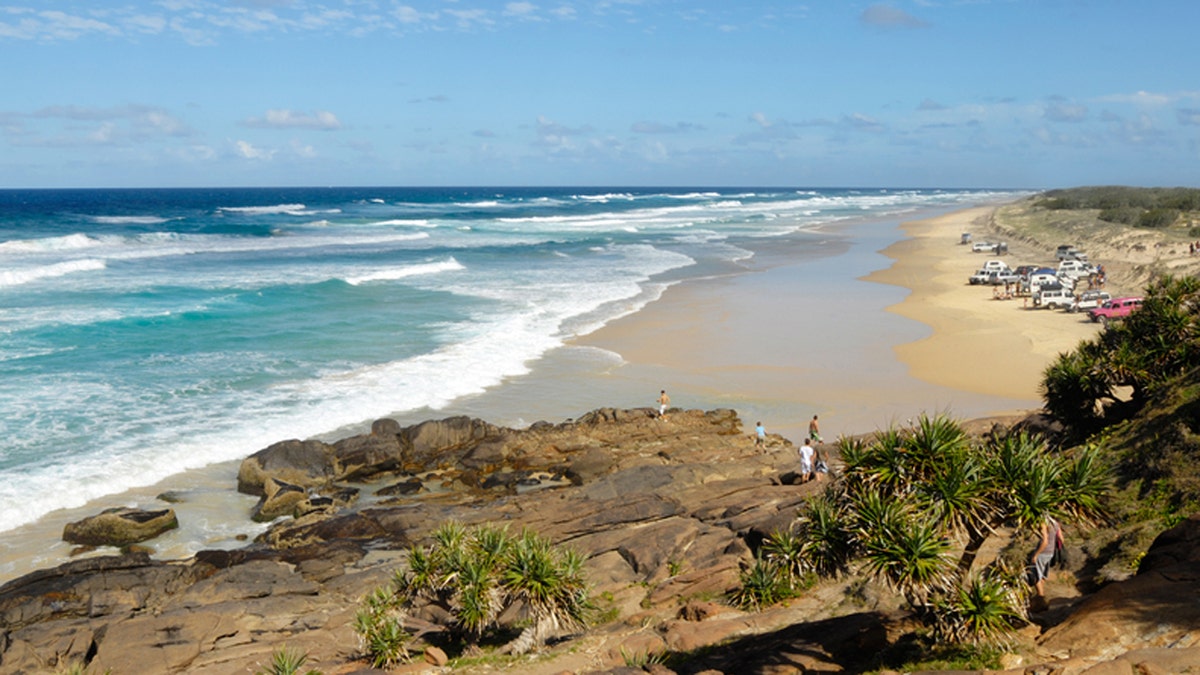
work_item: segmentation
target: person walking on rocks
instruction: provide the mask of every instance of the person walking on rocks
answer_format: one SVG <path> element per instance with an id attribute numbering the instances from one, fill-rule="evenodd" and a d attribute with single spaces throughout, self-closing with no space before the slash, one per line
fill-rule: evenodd
<path id="1" fill-rule="evenodd" d="M 1045 581 L 1048 575 L 1061 539 L 1061 525 L 1054 517 L 1047 516 L 1041 526 L 1039 544 L 1031 556 L 1030 569 L 1030 579 L 1035 591 L 1035 595 L 1031 600 L 1031 610 L 1036 612 L 1046 610 L 1048 605 L 1045 595 Z"/>
<path id="2" fill-rule="evenodd" d="M 761 421 L 756 423 L 756 433 L 755 446 L 761 448 L 765 448 L 766 442 L 766 434 L 765 429 Z"/>
<path id="3" fill-rule="evenodd" d="M 798 450 L 800 458 L 800 471 L 802 483 L 806 483 L 812 478 L 813 470 L 813 462 L 815 454 L 815 450 L 810 444 L 810 438 L 805 438 L 803 444 Z"/>
<path id="4" fill-rule="evenodd" d="M 665 420 L 667 419 L 666 412 L 670 405 L 670 398 L 664 390 L 660 390 L 660 395 L 657 400 L 659 406 L 660 418 Z"/>
<path id="5" fill-rule="evenodd" d="M 814 414 L 808 428 L 810 438 L 817 443 L 822 443 L 823 441 L 819 430 L 818 415 Z"/>

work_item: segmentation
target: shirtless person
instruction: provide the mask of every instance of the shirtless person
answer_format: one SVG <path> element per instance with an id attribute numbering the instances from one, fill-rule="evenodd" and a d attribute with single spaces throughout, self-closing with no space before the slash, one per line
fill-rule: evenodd
<path id="1" fill-rule="evenodd" d="M 670 404 L 670 399 L 665 390 L 661 390 L 657 401 L 660 407 L 660 418 L 666 420 L 666 412 Z"/>
<path id="2" fill-rule="evenodd" d="M 811 421 L 810 421 L 808 429 L 810 438 L 817 443 L 822 443 L 823 441 L 820 434 L 818 419 L 818 415 L 814 415 Z"/>

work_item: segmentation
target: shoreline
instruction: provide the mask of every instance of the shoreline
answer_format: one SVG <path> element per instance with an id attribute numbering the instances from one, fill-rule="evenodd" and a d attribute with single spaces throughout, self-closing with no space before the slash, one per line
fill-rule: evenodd
<path id="1" fill-rule="evenodd" d="M 667 389 L 677 407 L 693 409 L 732 408 L 739 414 L 746 434 L 761 419 L 769 432 L 799 444 L 814 413 L 820 416 L 824 438 L 862 433 L 900 423 L 919 414 L 944 412 L 959 418 L 992 417 L 1041 406 L 1036 396 L 1011 396 L 950 386 L 910 364 L 904 346 L 937 339 L 939 330 L 897 309 L 941 291 L 934 285 L 915 284 L 924 292 L 882 278 L 907 259 L 921 265 L 922 223 L 939 222 L 959 228 L 963 214 L 995 206 L 956 211 L 912 221 L 895 217 L 836 223 L 785 238 L 738 241 L 755 256 L 712 277 L 679 279 L 648 305 L 546 355 L 528 373 L 442 409 L 423 409 L 390 415 L 403 425 L 458 415 L 479 417 L 497 425 L 519 427 L 541 420 L 559 422 L 601 407 L 652 407 L 660 389 Z M 91 502 L 82 508 L 53 512 L 37 522 L 10 531 L 0 547 L 0 582 L 67 560 L 72 546 L 60 540 L 63 525 L 112 506 L 162 506 L 156 495 L 167 490 L 182 493 L 184 501 L 175 505 L 182 527 L 149 543 L 160 559 L 186 558 L 203 548 L 239 547 L 267 526 L 249 521 L 248 512 L 257 499 L 236 493 L 237 460 L 175 475 L 160 483 Z M 370 420 L 356 428 L 346 427 L 321 436 L 329 440 L 369 430 Z"/>

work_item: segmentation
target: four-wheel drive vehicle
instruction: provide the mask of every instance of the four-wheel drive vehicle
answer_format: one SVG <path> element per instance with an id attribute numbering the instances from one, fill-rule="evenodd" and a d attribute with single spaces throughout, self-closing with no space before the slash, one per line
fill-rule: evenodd
<path id="1" fill-rule="evenodd" d="M 1073 259 L 1061 260 L 1055 273 L 1060 277 L 1069 276 L 1077 278 L 1087 276 L 1096 272 L 1095 268 L 1086 262 Z"/>
<path id="2" fill-rule="evenodd" d="M 1097 290 L 1088 290 L 1079 295 L 1073 303 L 1067 308 L 1069 312 L 1075 312 L 1084 311 L 1096 308 L 1100 306 L 1111 299 L 1110 295 L 1107 291 Z"/>
<path id="3" fill-rule="evenodd" d="M 1098 307 L 1089 311 L 1089 316 L 1093 322 L 1099 322 L 1106 325 L 1112 321 L 1122 319 L 1126 317 L 1142 305 L 1142 297 L 1124 297 L 1109 300 Z"/>
<path id="4" fill-rule="evenodd" d="M 1063 308 L 1067 308 L 1074 302 L 1074 298 L 1070 290 L 1060 285 L 1042 287 L 1034 294 L 1033 299 L 1034 306 L 1048 309 Z"/>
<path id="5" fill-rule="evenodd" d="M 1020 278 L 1016 273 L 1008 269 L 994 270 L 996 269 L 980 269 L 968 279 L 970 284 L 975 285 L 979 284 L 1000 285 L 1007 283 L 1015 283 L 1019 282 Z"/>
<path id="6" fill-rule="evenodd" d="M 997 244 L 986 241 L 972 243 L 972 252 L 995 252 Z"/>
<path id="7" fill-rule="evenodd" d="M 1079 255 L 1083 255 L 1083 259 L 1086 259 L 1086 255 L 1074 246 L 1070 245 L 1059 245 L 1056 250 L 1056 257 L 1058 260 L 1079 259 Z"/>
<path id="8" fill-rule="evenodd" d="M 992 259 L 985 262 L 982 268 L 984 270 L 993 271 L 1005 271 L 1009 270 L 1009 266 L 1004 261 L 996 259 Z"/>

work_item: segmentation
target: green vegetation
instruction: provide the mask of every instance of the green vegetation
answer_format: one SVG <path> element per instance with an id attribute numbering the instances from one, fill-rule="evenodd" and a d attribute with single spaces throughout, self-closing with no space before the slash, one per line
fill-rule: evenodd
<path id="1" fill-rule="evenodd" d="M 997 563 L 973 575 L 974 559 L 992 531 L 1005 524 L 1034 531 L 1049 517 L 1088 524 L 1102 517 L 1102 501 L 1109 488 L 1107 475 L 1090 446 L 1068 454 L 1051 453 L 1042 439 L 1023 433 L 999 434 L 981 443 L 972 442 L 959 424 L 944 416 L 922 417 L 912 429 L 881 431 L 869 440 L 843 439 L 838 445 L 845 467 L 843 479 L 805 507 L 794 531 L 769 538 L 754 566 L 742 575 L 743 587 L 735 599 L 745 606 L 761 606 L 784 598 L 790 586 L 786 580 L 804 572 L 829 577 L 848 573 L 857 561 L 859 571 L 894 588 L 942 642 L 1001 643 L 1023 616 L 1027 589 L 1019 574 Z"/>
<path id="2" fill-rule="evenodd" d="M 1047 191 L 1036 203 L 1040 207 L 1049 210 L 1099 210 L 1099 220 L 1148 228 L 1161 228 L 1175 224 L 1182 215 L 1200 211 L 1200 189 L 1188 188 L 1138 188 L 1118 186 L 1100 186 Z"/>
<path id="3" fill-rule="evenodd" d="M 486 526 L 469 530 L 456 522 L 445 523 L 434 532 L 434 543 L 427 548 L 414 547 L 408 551 L 408 569 L 397 572 L 390 587 L 378 589 L 363 601 L 354 626 L 377 667 L 387 667 L 407 660 L 410 637 L 402 629 L 407 612 L 430 604 L 453 620 L 446 630 L 459 644 L 479 644 L 482 640 L 521 628 L 519 635 L 500 649 L 501 653 L 523 654 L 560 631 L 582 629 L 593 609 L 583 571 L 583 558 L 571 550 L 556 548 L 547 540 L 527 530 L 513 537 L 505 528 Z"/>
<path id="4" fill-rule="evenodd" d="M 1041 387 L 1047 411 L 1069 428 L 1074 439 L 1085 438 L 1116 422 L 1128 419 L 1143 409 L 1148 400 L 1167 384 L 1200 361 L 1200 279 L 1193 277 L 1178 278 L 1167 276 L 1156 281 L 1147 289 L 1142 307 L 1123 321 L 1111 326 L 1095 338 L 1081 342 L 1074 351 L 1062 354 L 1045 370 Z"/>
<path id="5" fill-rule="evenodd" d="M 256 675 L 298 675 L 308 658 L 307 654 L 292 652 L 285 648 L 279 648 L 273 654 L 271 663 L 268 669 L 256 671 Z M 314 669 L 305 670 L 305 675 L 322 675 L 321 671 Z"/>

